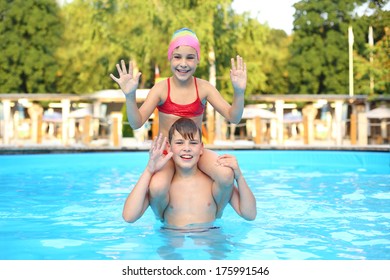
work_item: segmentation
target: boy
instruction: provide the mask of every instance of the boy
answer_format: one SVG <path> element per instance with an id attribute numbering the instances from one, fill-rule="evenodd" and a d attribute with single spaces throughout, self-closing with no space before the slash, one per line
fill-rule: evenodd
<path id="1" fill-rule="evenodd" d="M 221 216 L 223 210 L 227 203 L 225 197 L 229 195 L 228 201 L 239 215 L 245 219 L 252 220 L 256 217 L 256 201 L 241 172 L 234 157 L 227 155 L 221 156 L 218 161 L 221 165 L 232 169 L 239 187 L 231 189 L 219 185 L 198 168 L 198 162 L 204 150 L 199 127 L 191 119 L 180 118 L 169 129 L 168 153 L 164 153 L 166 146 L 166 138 L 161 135 L 152 142 L 149 161 L 139 180 L 126 200 L 123 211 L 123 218 L 128 222 L 134 222 L 140 218 L 151 203 L 153 198 L 149 195 L 149 186 L 153 174 L 161 169 L 172 157 L 175 167 L 175 172 L 168 192 L 165 197 L 159 197 L 158 201 L 153 202 L 160 210 L 153 209 L 156 215 L 167 227 L 176 228 L 185 228 L 191 226 L 212 223 Z"/>

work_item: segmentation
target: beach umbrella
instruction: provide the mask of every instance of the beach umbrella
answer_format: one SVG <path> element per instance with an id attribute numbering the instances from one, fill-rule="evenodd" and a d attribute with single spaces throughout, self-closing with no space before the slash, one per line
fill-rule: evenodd
<path id="1" fill-rule="evenodd" d="M 284 115 L 283 118 L 284 123 L 297 123 L 302 122 L 303 118 L 302 119 L 302 114 L 299 112 L 291 113 L 293 112 L 291 112 Z"/>
<path id="2" fill-rule="evenodd" d="M 82 108 L 80 109 L 75 110 L 71 112 L 70 112 L 69 116 L 73 118 L 84 118 L 85 116 L 92 115 L 91 109 L 89 108 Z"/>
<path id="3" fill-rule="evenodd" d="M 263 108 L 251 107 L 245 107 L 243 113 L 242 118 L 245 119 L 251 119 L 257 117 L 259 117 L 263 119 L 271 119 L 276 118 L 276 114 L 268 110 L 262 109 Z"/>
<path id="4" fill-rule="evenodd" d="M 43 115 L 43 116 L 42 120 L 48 122 L 61 122 L 62 120 L 62 114 L 58 112 L 52 111 L 45 111 Z"/>
<path id="5" fill-rule="evenodd" d="M 390 109 L 383 106 L 376 108 L 372 110 L 368 111 L 366 115 L 368 119 L 386 119 L 390 118 Z"/>

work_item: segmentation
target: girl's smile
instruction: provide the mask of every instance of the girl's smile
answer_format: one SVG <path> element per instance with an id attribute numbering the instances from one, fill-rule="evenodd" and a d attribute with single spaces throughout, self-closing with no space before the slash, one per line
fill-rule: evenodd
<path id="1" fill-rule="evenodd" d="M 176 73 L 179 77 L 183 76 L 187 76 L 189 74 L 193 75 L 197 67 L 198 61 L 199 63 L 198 59 L 197 54 L 195 49 L 189 46 L 180 46 L 174 50 L 171 60 L 171 67 L 174 73 Z"/>

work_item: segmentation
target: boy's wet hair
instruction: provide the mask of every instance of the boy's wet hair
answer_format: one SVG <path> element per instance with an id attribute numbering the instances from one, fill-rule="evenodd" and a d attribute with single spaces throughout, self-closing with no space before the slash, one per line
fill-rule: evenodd
<path id="1" fill-rule="evenodd" d="M 186 139 L 194 140 L 196 133 L 199 133 L 200 140 L 202 143 L 202 135 L 201 130 L 192 119 L 185 118 L 181 118 L 174 122 L 169 131 L 168 137 L 169 143 L 171 143 L 174 132 L 176 131 L 179 133 Z"/>

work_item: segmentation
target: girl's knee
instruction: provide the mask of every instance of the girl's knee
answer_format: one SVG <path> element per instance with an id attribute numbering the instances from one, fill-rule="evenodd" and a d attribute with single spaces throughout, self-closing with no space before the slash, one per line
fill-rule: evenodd
<path id="1" fill-rule="evenodd" d="M 216 182 L 220 185 L 224 186 L 233 184 L 234 180 L 234 173 L 232 169 L 228 167 L 220 166 L 217 165 L 218 154 L 213 151 L 206 149 L 205 149 L 203 154 L 198 165 L 200 169 Z"/>
<path id="2" fill-rule="evenodd" d="M 233 185 L 234 181 L 234 173 L 232 169 L 227 167 L 221 167 L 218 169 L 218 172 L 216 172 L 214 180 L 219 183 L 220 186 L 225 187 L 230 187 Z"/>

